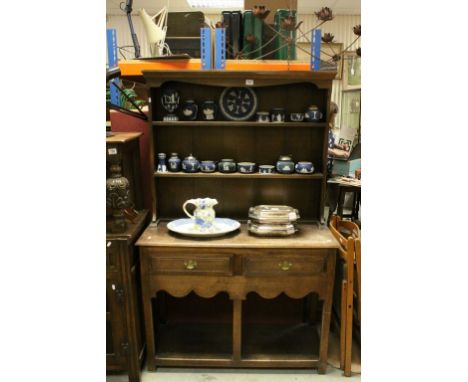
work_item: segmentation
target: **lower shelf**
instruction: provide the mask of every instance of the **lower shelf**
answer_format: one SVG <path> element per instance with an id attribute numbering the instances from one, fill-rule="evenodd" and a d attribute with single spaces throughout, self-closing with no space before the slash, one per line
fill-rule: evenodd
<path id="1" fill-rule="evenodd" d="M 319 338 L 316 326 L 303 323 L 295 324 L 249 324 L 243 326 L 242 345 L 242 352 L 240 360 L 234 360 L 232 350 L 232 328 L 231 324 L 195 323 L 173 323 L 158 325 L 158 332 L 156 336 L 156 349 L 155 364 L 162 366 L 256 367 L 296 367 L 313 368 L 319 366 Z"/>
<path id="2" fill-rule="evenodd" d="M 185 358 L 190 359 L 194 358 L 221 359 L 232 359 L 232 325 L 227 323 L 170 323 L 158 325 L 158 330 L 156 334 L 156 359 L 181 359 Z"/>
<path id="3" fill-rule="evenodd" d="M 251 324 L 243 326 L 242 359 L 249 360 L 259 360 L 263 359 L 276 360 L 296 360 L 300 359 L 307 360 L 311 360 L 318 359 L 319 351 L 319 337 L 315 325 L 311 325 L 304 323 L 296 324 Z"/>

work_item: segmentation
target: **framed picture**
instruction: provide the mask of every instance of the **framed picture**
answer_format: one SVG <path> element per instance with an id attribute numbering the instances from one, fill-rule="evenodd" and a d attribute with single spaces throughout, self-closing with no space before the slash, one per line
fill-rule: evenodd
<path id="1" fill-rule="evenodd" d="M 361 57 L 358 56 L 355 51 L 345 51 L 343 54 L 343 73 L 342 77 L 343 83 L 343 90 L 352 90 L 361 89 Z"/>
<path id="2" fill-rule="evenodd" d="M 340 131 L 344 134 L 340 134 L 340 138 L 345 137 L 353 141 L 353 145 L 359 143 L 360 127 L 361 101 L 361 90 L 351 90 L 349 91 L 344 91 L 342 94 L 341 108 Z"/>
<path id="3" fill-rule="evenodd" d="M 338 62 L 334 62 L 331 58 L 335 55 L 341 55 L 343 50 L 343 43 L 321 43 L 321 70 L 336 70 L 337 72 L 335 79 L 341 79 L 343 70 L 343 61 L 342 57 Z M 310 52 L 310 43 L 306 42 L 300 42 L 296 44 L 302 49 L 296 48 L 297 60 L 303 61 L 310 62 L 311 56 L 305 52 Z"/>

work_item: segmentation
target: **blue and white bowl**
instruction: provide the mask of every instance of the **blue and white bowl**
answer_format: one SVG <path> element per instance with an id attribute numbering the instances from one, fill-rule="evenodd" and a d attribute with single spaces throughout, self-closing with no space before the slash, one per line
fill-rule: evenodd
<path id="1" fill-rule="evenodd" d="M 296 163 L 295 168 L 296 172 L 302 174 L 312 174 L 314 171 L 314 166 L 312 162 L 306 161 L 300 161 Z"/>
<path id="2" fill-rule="evenodd" d="M 240 162 L 237 164 L 238 170 L 241 173 L 254 173 L 256 170 L 256 164 L 253 162 Z"/>
<path id="3" fill-rule="evenodd" d="M 207 173 L 211 173 L 216 171 L 216 165 L 215 161 L 211 160 L 205 160 L 200 162 L 200 168 L 201 172 Z"/>
<path id="4" fill-rule="evenodd" d="M 271 165 L 260 165 L 259 168 L 259 173 L 264 174 L 270 174 L 274 172 L 275 166 Z"/>

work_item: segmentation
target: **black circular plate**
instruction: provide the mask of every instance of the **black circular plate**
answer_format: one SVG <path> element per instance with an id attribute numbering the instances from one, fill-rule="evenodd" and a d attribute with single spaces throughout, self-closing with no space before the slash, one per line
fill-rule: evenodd
<path id="1" fill-rule="evenodd" d="M 245 121 L 252 117 L 256 112 L 258 104 L 256 95 L 253 89 L 245 87 L 228 87 L 230 88 L 225 88 L 220 97 L 219 103 L 222 114 L 228 119 L 236 121 Z"/>

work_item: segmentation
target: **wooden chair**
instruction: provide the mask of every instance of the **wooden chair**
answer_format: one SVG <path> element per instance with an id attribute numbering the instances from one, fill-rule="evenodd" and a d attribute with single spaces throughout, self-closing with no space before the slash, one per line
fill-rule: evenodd
<path id="1" fill-rule="evenodd" d="M 334 236 L 340 244 L 339 257 L 343 260 L 344 268 L 341 283 L 340 326 L 340 366 L 344 371 L 344 376 L 351 376 L 352 343 L 353 317 L 354 305 L 356 305 L 356 319 L 360 324 L 361 286 L 361 282 L 360 278 L 361 274 L 360 231 L 359 227 L 355 223 L 348 221 L 344 221 L 338 216 L 334 215 L 331 219 L 329 228 Z M 356 299 L 356 304 L 353 303 Z"/>

